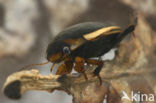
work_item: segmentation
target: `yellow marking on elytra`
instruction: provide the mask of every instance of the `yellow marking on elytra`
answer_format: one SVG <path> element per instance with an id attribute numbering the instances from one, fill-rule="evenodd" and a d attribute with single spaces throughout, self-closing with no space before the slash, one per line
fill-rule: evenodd
<path id="1" fill-rule="evenodd" d="M 83 35 L 83 37 L 87 40 L 92 40 L 102 35 L 105 36 L 115 33 L 119 33 L 122 32 L 121 28 L 117 26 L 111 26 L 109 27 L 105 27 L 103 28 L 88 34 Z M 110 31 L 112 30 L 117 30 L 115 31 Z"/>

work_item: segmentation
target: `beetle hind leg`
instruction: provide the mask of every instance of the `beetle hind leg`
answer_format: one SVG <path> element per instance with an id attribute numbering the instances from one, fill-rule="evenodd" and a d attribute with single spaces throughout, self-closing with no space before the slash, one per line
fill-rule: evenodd
<path id="1" fill-rule="evenodd" d="M 93 71 L 93 75 L 98 77 L 100 84 L 101 86 L 102 84 L 102 80 L 100 76 L 100 72 L 103 66 L 103 61 L 99 60 L 97 60 L 89 59 L 85 61 L 89 64 L 98 65 L 98 67 L 95 67 L 97 68 Z"/>
<path id="2" fill-rule="evenodd" d="M 78 57 L 76 57 L 75 60 L 75 64 L 74 68 L 77 72 L 82 73 L 83 73 L 84 76 L 86 80 L 88 79 L 86 73 L 85 72 L 84 65 L 85 61 L 87 64 L 99 65 L 98 66 L 93 72 L 94 76 L 97 76 L 99 80 L 101 86 L 102 82 L 102 80 L 99 73 L 100 73 L 101 70 L 103 66 L 103 61 L 99 60 L 95 60 L 91 59 L 84 60 L 84 58 Z"/>
<path id="3" fill-rule="evenodd" d="M 104 64 L 100 65 L 93 71 L 94 76 L 97 76 L 99 80 L 100 84 L 101 86 L 102 84 L 102 80 L 99 73 L 100 73 L 101 70 L 103 66 L 103 65 Z"/>
<path id="4" fill-rule="evenodd" d="M 80 73 L 84 73 L 83 74 L 86 80 L 88 79 L 86 73 L 85 72 L 84 65 L 85 61 L 84 58 L 78 57 L 75 58 L 75 63 L 74 70 Z"/>

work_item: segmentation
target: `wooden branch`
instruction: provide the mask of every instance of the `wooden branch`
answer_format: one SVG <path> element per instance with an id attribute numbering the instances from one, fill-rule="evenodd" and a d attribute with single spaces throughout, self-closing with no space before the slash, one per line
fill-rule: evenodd
<path id="1" fill-rule="evenodd" d="M 156 70 L 149 66 L 151 64 L 147 62 L 149 62 L 151 58 L 154 59 L 156 57 L 146 58 L 150 55 L 154 55 L 153 50 L 154 49 L 148 49 L 153 46 L 152 44 L 153 40 L 156 40 L 156 39 L 151 37 L 151 35 L 147 33 L 155 33 L 155 32 L 151 30 L 147 23 L 145 22 L 144 18 L 140 15 L 139 17 L 138 26 L 135 32 L 136 36 L 136 38 L 134 38 L 127 42 L 122 43 L 119 47 L 118 51 L 117 51 L 115 59 L 111 61 L 106 61 L 102 70 L 100 73 L 103 82 L 101 86 L 99 86 L 99 81 L 97 77 L 93 77 L 92 71 L 93 71 L 95 67 L 88 67 L 86 73 L 87 71 L 88 80 L 86 81 L 83 76 L 77 73 L 76 74 L 62 75 L 63 76 L 56 75 L 52 75 L 52 74 L 47 76 L 39 74 L 37 70 L 22 71 L 14 73 L 9 76 L 4 84 L 3 88 L 4 94 L 10 98 L 15 99 L 16 99 L 20 98 L 22 94 L 26 91 L 31 90 L 42 90 L 46 91 L 51 92 L 56 89 L 65 91 L 67 93 L 72 95 L 73 97 L 73 102 L 76 103 L 101 103 L 105 100 L 108 103 L 127 103 L 127 101 L 121 101 L 122 92 L 123 90 L 127 92 L 129 96 L 130 95 L 130 91 L 138 87 L 140 91 L 151 93 L 156 93 L 153 88 L 156 88 L 156 83 L 153 83 L 152 86 L 149 85 L 145 74 L 149 75 L 150 74 L 151 76 L 151 73 L 156 73 Z M 131 80 L 135 80 L 138 82 L 134 84 Z M 142 28 L 144 28 L 144 32 L 142 32 Z M 146 27 L 145 28 L 142 26 L 146 25 Z M 153 80 L 155 79 L 151 79 L 149 80 Z M 153 87 L 152 89 L 150 88 Z"/>

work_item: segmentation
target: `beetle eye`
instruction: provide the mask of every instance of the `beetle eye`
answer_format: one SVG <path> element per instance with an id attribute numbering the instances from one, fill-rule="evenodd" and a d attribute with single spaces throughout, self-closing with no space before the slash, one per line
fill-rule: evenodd
<path id="1" fill-rule="evenodd" d="M 70 54 L 70 51 L 69 46 L 68 48 L 67 46 L 63 48 L 63 53 L 68 54 Z"/>

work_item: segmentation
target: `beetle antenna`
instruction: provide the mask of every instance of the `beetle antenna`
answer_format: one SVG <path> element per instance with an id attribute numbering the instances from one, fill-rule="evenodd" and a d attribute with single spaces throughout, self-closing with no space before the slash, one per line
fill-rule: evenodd
<path id="1" fill-rule="evenodd" d="M 19 70 L 20 71 L 25 69 L 29 67 L 35 66 L 44 65 L 49 63 L 49 60 L 48 62 L 37 64 L 31 64 L 24 67 Z"/>

